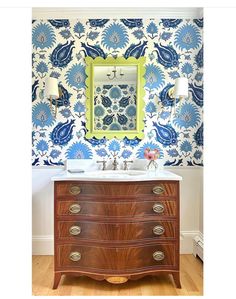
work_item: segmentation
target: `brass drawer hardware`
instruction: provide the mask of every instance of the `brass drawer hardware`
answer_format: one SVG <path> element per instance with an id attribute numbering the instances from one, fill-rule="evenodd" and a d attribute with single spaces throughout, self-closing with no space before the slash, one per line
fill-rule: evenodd
<path id="1" fill-rule="evenodd" d="M 70 194 L 75 195 L 77 195 L 81 193 L 81 188 L 79 186 L 73 185 L 75 186 L 71 186 L 69 189 Z"/>
<path id="2" fill-rule="evenodd" d="M 161 203 L 155 203 L 153 206 L 153 210 L 154 212 L 159 214 L 164 212 L 164 205 Z"/>
<path id="3" fill-rule="evenodd" d="M 80 226 L 71 226 L 69 230 L 69 232 L 70 234 L 75 236 L 80 234 L 81 233 L 81 229 Z"/>
<path id="4" fill-rule="evenodd" d="M 152 192 L 155 194 L 160 195 L 165 192 L 165 188 L 163 186 L 159 185 L 154 187 L 153 186 Z"/>
<path id="5" fill-rule="evenodd" d="M 159 261 L 160 261 L 164 260 L 165 256 L 163 252 L 161 251 L 157 251 L 153 253 L 153 256 L 154 260 Z"/>
<path id="6" fill-rule="evenodd" d="M 164 234 L 165 230 L 163 226 L 159 225 L 155 226 L 153 229 L 153 233 L 156 235 L 160 235 Z"/>
<path id="7" fill-rule="evenodd" d="M 108 283 L 116 284 L 120 284 L 124 283 L 128 281 L 128 278 L 126 277 L 121 277 L 117 276 L 117 278 L 115 275 L 114 277 L 110 277 L 106 278 L 106 281 L 110 282 Z"/>
<path id="8" fill-rule="evenodd" d="M 73 204 L 69 207 L 69 211 L 74 214 L 76 214 L 80 212 L 81 210 L 81 206 L 78 204 Z"/>
<path id="9" fill-rule="evenodd" d="M 80 260 L 81 258 L 81 254 L 78 252 L 71 252 L 69 258 L 71 259 L 69 260 L 75 261 L 75 262 Z"/>

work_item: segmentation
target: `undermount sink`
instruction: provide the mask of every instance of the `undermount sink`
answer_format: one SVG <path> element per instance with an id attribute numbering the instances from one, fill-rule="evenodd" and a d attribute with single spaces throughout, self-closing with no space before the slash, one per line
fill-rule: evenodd
<path id="1" fill-rule="evenodd" d="M 85 175 L 91 176 L 108 177 L 114 177 L 131 176 L 138 176 L 145 175 L 146 173 L 146 171 L 142 170 L 105 170 L 103 171 L 99 170 L 97 171 L 85 172 Z"/>

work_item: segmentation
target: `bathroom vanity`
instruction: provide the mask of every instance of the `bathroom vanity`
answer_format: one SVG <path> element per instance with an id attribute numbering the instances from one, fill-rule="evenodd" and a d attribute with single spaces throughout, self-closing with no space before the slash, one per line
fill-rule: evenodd
<path id="1" fill-rule="evenodd" d="M 54 185 L 54 261 L 55 273 L 53 289 L 57 288 L 62 274 L 79 276 L 84 275 L 97 280 L 106 280 L 111 283 L 123 283 L 130 279 L 138 279 L 147 275 L 172 274 L 176 286 L 180 289 L 179 268 L 179 185 L 180 177 L 168 171 L 162 171 L 155 173 L 128 171 L 124 172 L 108 171 L 97 171 L 78 174 L 71 174 L 66 171 L 53 177 Z"/>

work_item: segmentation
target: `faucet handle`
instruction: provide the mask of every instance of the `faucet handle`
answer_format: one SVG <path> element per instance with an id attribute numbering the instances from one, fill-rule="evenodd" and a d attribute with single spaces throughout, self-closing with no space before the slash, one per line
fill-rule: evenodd
<path id="1" fill-rule="evenodd" d="M 130 161 L 125 160 L 123 161 L 124 165 L 124 170 L 128 170 L 128 163 L 132 163 L 134 162 L 130 160 Z"/>
<path id="2" fill-rule="evenodd" d="M 96 163 L 102 163 L 102 170 L 105 170 L 106 166 L 106 161 L 104 160 L 100 161 L 96 161 Z"/>

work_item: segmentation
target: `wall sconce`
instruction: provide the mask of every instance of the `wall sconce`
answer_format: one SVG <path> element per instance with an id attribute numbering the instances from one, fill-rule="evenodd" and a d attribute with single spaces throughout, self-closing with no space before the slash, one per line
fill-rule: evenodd
<path id="1" fill-rule="evenodd" d="M 55 111 L 54 115 L 56 118 L 57 110 L 57 100 L 55 100 L 59 98 L 58 80 L 57 79 L 52 77 L 47 77 L 45 81 L 45 95 L 50 101 L 50 108 L 53 114 L 52 103 L 53 105 L 53 98 L 55 101 Z"/>
<path id="2" fill-rule="evenodd" d="M 188 79 L 184 77 L 180 77 L 175 79 L 175 85 L 171 88 L 170 89 L 168 93 L 169 97 L 173 99 L 174 101 L 174 112 L 175 114 L 175 109 L 176 99 L 178 99 L 180 100 L 188 97 Z"/>
<path id="3" fill-rule="evenodd" d="M 188 97 L 188 79 L 184 77 L 180 77 L 175 79 L 175 83 L 174 87 L 172 87 L 169 91 L 169 96 L 174 99 L 180 98 L 178 99 L 180 99 Z"/>

